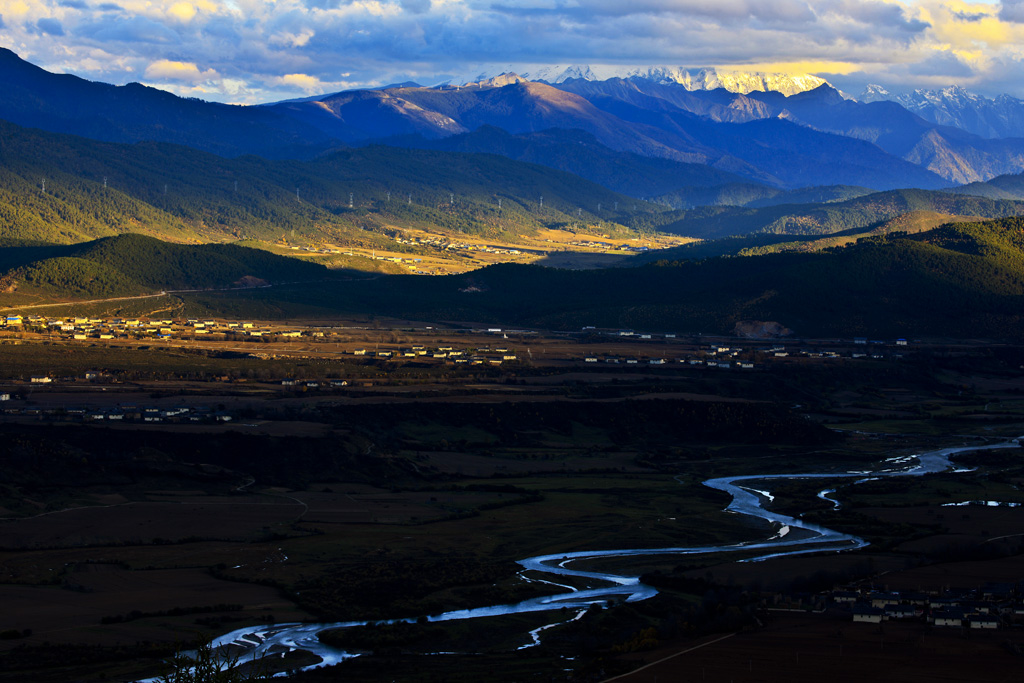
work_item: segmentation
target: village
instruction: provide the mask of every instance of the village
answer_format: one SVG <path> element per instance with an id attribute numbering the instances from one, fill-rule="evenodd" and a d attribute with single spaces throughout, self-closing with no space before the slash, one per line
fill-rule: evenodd
<path id="1" fill-rule="evenodd" d="M 918 620 L 938 627 L 989 630 L 1024 626 L 1024 581 L 1015 583 L 989 582 L 977 588 L 949 587 L 933 592 L 891 592 L 872 590 L 835 590 L 831 596 L 833 603 L 849 610 L 853 622 L 878 624 L 892 620 Z"/>
<path id="2" fill-rule="evenodd" d="M 764 340 L 737 338 L 725 342 L 668 333 L 652 333 L 630 330 L 601 330 L 587 326 L 576 332 L 545 331 L 498 328 L 412 326 L 376 327 L 354 324 L 306 324 L 219 319 L 63 317 L 8 315 L 0 323 L 0 337 L 37 341 L 97 343 L 155 341 L 190 344 L 208 342 L 215 346 L 228 342 L 242 344 L 232 350 L 250 350 L 254 358 L 272 358 L 309 352 L 327 357 L 352 356 L 354 360 L 408 361 L 458 365 L 499 365 L 511 363 L 609 365 L 750 370 L 792 362 L 848 359 L 901 360 L 911 344 L 906 339 L 886 340 L 790 340 L 765 344 Z M 408 338 L 408 344 L 394 341 L 399 338 Z M 358 340 L 373 341 L 372 347 Z M 504 343 L 490 342 L 497 337 Z"/>

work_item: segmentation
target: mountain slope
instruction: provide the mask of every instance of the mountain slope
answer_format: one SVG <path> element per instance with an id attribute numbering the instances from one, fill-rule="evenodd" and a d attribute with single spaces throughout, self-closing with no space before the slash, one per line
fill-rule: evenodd
<path id="1" fill-rule="evenodd" d="M 753 90 L 743 95 L 725 90 L 691 91 L 675 83 L 636 79 L 599 81 L 576 79 L 559 83 L 557 87 L 583 96 L 605 109 L 622 116 L 621 110 L 600 103 L 609 100 L 645 111 L 684 112 L 698 115 L 711 121 L 739 123 L 782 118 L 806 128 L 870 142 L 885 152 L 919 167 L 927 169 L 951 182 L 969 182 L 1024 169 L 1024 139 L 987 140 L 959 128 L 928 121 L 895 102 L 876 98 L 867 103 L 849 100 L 827 84 L 787 96 L 779 92 Z M 923 184 L 912 175 L 902 186 L 937 187 Z M 719 147 L 713 140 L 697 135 L 696 139 L 708 146 Z M 881 162 L 876 159 L 866 163 L 876 170 Z M 860 183 L 883 189 L 878 183 Z M 888 187 L 900 186 L 892 182 Z M 724 149 L 735 154 L 735 149 Z"/>
<path id="2" fill-rule="evenodd" d="M 754 185 L 747 183 L 732 183 L 709 187 L 690 187 L 660 196 L 657 201 L 677 209 L 691 209 L 704 206 L 744 206 L 752 208 L 760 208 L 783 205 L 812 204 L 823 204 L 840 202 L 874 193 L 871 189 L 855 186 L 837 185 L 817 187 L 809 187 L 787 191 L 763 185 Z"/>
<path id="3" fill-rule="evenodd" d="M 1011 174 L 996 177 L 984 182 L 971 183 L 947 191 L 952 193 L 979 196 L 995 199 L 1012 199 L 1017 200 L 1024 199 L 1024 174 Z"/>
<path id="4" fill-rule="evenodd" d="M 675 247 L 651 251 L 633 257 L 628 264 L 636 266 L 666 261 L 697 260 L 723 256 L 759 256 L 773 253 L 792 252 L 817 252 L 851 245 L 864 238 L 884 237 L 896 233 L 914 234 L 966 219 L 977 221 L 982 219 L 975 217 L 961 217 L 924 210 L 914 210 L 896 217 L 868 225 L 822 235 L 790 235 L 770 233 L 754 233 L 746 235 L 699 241 Z"/>
<path id="5" fill-rule="evenodd" d="M 671 214 L 675 219 L 660 226 L 661 230 L 689 236 L 709 239 L 758 233 L 794 235 L 824 235 L 852 229 L 859 229 L 915 211 L 926 211 L 952 216 L 999 218 L 1024 214 L 1024 201 L 991 199 L 982 197 L 918 190 L 898 190 L 867 195 L 844 201 L 824 204 L 767 206 L 763 208 L 745 207 L 703 207 Z"/>
<path id="6" fill-rule="evenodd" d="M 938 125 L 956 127 L 984 138 L 1020 137 L 1024 128 L 1024 101 L 1006 94 L 991 99 L 969 92 L 957 85 L 939 89 L 919 89 L 909 93 L 893 94 L 878 85 L 870 85 L 858 99 L 864 102 L 871 102 L 885 100 L 895 102 L 924 119 Z"/>
<path id="7" fill-rule="evenodd" d="M 472 320 L 499 324 L 571 329 L 586 325 L 654 331 L 729 334 L 743 320 L 776 321 L 806 336 L 892 336 L 986 337 L 1021 340 L 1024 328 L 1024 219 L 1014 218 L 978 224 L 956 224 L 916 235 L 872 238 L 842 249 L 820 253 L 787 253 L 740 259 L 730 258 L 596 271 L 567 271 L 507 264 L 457 276 L 420 279 L 397 275 L 369 282 L 352 282 L 332 288 L 265 290 L 236 295 L 202 297 L 202 305 L 318 305 L 322 312 L 374 313 L 437 320 Z"/>
<path id="8" fill-rule="evenodd" d="M 92 82 L 70 75 L 52 74 L 25 61 L 9 50 L 0 47 L 0 119 L 53 132 L 69 133 L 99 140 L 115 142 L 161 141 L 184 145 L 225 156 L 256 154 L 272 158 L 310 157 L 338 143 L 314 128 L 264 108 L 224 105 L 183 98 L 135 83 L 121 86 Z"/>
<path id="9" fill-rule="evenodd" d="M 235 245 L 185 245 L 173 244 L 140 235 L 128 234 L 75 245 L 26 248 L 6 248 L 1 264 L 0 278 L 8 291 L 58 298 L 137 295 L 161 290 L 223 288 L 238 285 L 247 278 L 270 283 L 276 282 L 322 280 L 329 277 L 329 271 L 322 266 Z"/>
<path id="10" fill-rule="evenodd" d="M 0 121 L 0 240 L 74 242 L 126 232 L 140 232 L 175 241 L 220 241 L 239 238 L 278 239 L 285 233 L 300 242 L 330 239 L 373 239 L 390 226 L 421 226 L 473 233 L 523 232 L 579 217 L 594 223 L 626 219 L 636 205 L 641 213 L 655 208 L 628 198 L 570 174 L 493 155 L 375 147 L 344 150 L 310 161 L 268 160 L 251 156 L 230 160 L 184 147 L 155 143 L 120 145 L 31 130 Z M 617 215 L 611 210 L 618 201 L 623 207 Z M 543 211 L 538 206 L 541 195 L 545 198 Z M 598 218 L 598 205 L 605 207 Z"/>
<path id="11" fill-rule="evenodd" d="M 706 147 L 718 150 L 722 156 L 714 166 L 761 180 L 743 171 L 747 168 L 756 168 L 779 184 L 795 187 L 810 185 L 859 185 L 877 189 L 909 187 L 937 188 L 947 184 L 937 175 L 885 152 L 873 143 L 841 135 L 822 132 L 782 119 L 761 119 L 739 124 L 719 123 L 699 118 L 668 103 L 650 97 L 643 107 L 610 98 L 593 98 L 596 105 L 624 120 L 661 129 L 675 136 L 686 136 Z M 742 165 L 735 169 L 729 160 L 739 160 Z"/>
<path id="12" fill-rule="evenodd" d="M 1024 169 L 1024 139 L 1016 138 L 987 140 L 957 128 L 930 123 L 893 102 L 879 102 L 864 104 L 842 98 L 837 91 L 825 85 L 815 90 L 789 97 L 768 93 L 754 93 L 751 97 L 770 105 L 777 115 L 784 115 L 797 122 L 819 129 L 871 141 L 889 153 L 932 171 L 953 182 L 960 183 L 970 182 Z"/>
<path id="13" fill-rule="evenodd" d="M 438 138 L 491 126 L 519 135 L 553 129 L 576 129 L 591 134 L 599 143 L 616 151 L 706 165 L 761 183 L 795 186 L 829 184 L 862 185 L 878 189 L 912 186 L 934 188 L 945 184 L 939 177 L 892 156 L 871 143 L 845 136 L 831 135 L 785 121 L 763 119 L 767 110 L 757 112 L 756 120 L 741 127 L 704 118 L 685 109 L 703 101 L 679 86 L 661 87 L 661 91 L 674 93 L 674 98 L 652 96 L 628 81 L 594 83 L 580 80 L 563 82 L 558 88 L 508 75 L 496 81 L 483 82 L 464 88 L 396 88 L 383 91 L 344 92 L 310 101 L 282 103 L 270 107 L 318 127 L 331 137 L 342 137 L 351 142 L 384 134 L 409 135 Z M 735 102 L 725 105 L 711 104 L 698 110 L 703 113 L 735 106 Z M 743 101 L 752 108 L 764 107 L 748 97 Z M 602 89 L 615 86 L 617 95 L 603 93 Z"/>
<path id="14" fill-rule="evenodd" d="M 309 158 L 347 143 L 410 135 L 439 139 L 491 125 L 519 135 L 554 129 L 581 130 L 617 152 L 710 166 L 757 183 L 791 186 L 842 184 L 887 189 L 911 186 L 933 188 L 944 184 L 935 173 L 955 183 L 979 180 L 1024 169 L 1024 140 L 985 140 L 956 129 L 934 126 L 890 101 L 867 105 L 845 100 L 825 83 L 809 91 L 810 81 L 786 89 L 792 96 L 757 89 L 775 87 L 761 75 L 751 81 L 707 73 L 699 77 L 668 68 L 627 74 L 630 78 L 595 81 L 579 78 L 564 80 L 557 87 L 508 74 L 469 86 L 440 88 L 400 87 L 346 92 L 255 107 L 230 106 L 183 98 L 137 84 L 114 86 L 45 72 L 6 50 L 0 52 L 0 117 L 16 123 L 108 141 L 130 142 L 151 141 L 179 144 L 229 157 L 254 154 L 269 158 Z M 701 89 L 723 84 L 747 94 L 731 92 Z"/>
<path id="15" fill-rule="evenodd" d="M 611 149 L 673 159 L 678 161 L 702 163 L 715 151 L 705 149 L 692 141 L 667 134 L 663 131 L 625 123 L 595 107 L 586 99 L 541 83 L 528 82 L 515 77 L 466 88 L 399 88 L 382 91 L 351 91 L 334 94 L 312 101 L 276 104 L 266 108 L 295 117 L 305 123 L 319 128 L 327 135 L 353 141 L 397 135 L 419 134 L 428 137 L 439 137 L 471 131 L 485 125 L 494 126 L 515 134 L 534 132 L 554 128 L 585 130 Z"/>
<path id="16" fill-rule="evenodd" d="M 706 188 L 744 182 L 744 178 L 706 165 L 685 163 L 626 152 L 618 152 L 603 145 L 592 135 L 579 130 L 554 129 L 515 135 L 488 124 L 469 133 L 433 140 L 420 137 L 390 138 L 380 141 L 389 145 L 469 153 L 493 153 L 520 161 L 539 164 L 578 175 L 615 191 L 637 197 L 653 197 L 686 187 Z M 769 190 L 767 186 L 756 186 Z"/>

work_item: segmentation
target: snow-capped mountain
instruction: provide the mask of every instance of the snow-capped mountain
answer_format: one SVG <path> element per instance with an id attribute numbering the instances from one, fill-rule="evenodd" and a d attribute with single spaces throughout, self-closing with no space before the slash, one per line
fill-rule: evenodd
<path id="1" fill-rule="evenodd" d="M 863 102 L 892 101 L 932 123 L 956 127 L 986 138 L 1024 137 L 1024 101 L 1006 94 L 990 99 L 968 91 L 959 86 L 951 86 L 940 89 L 919 89 L 909 93 L 895 94 L 878 85 L 869 85 L 858 99 Z"/>
<path id="2" fill-rule="evenodd" d="M 552 65 L 509 64 L 501 66 L 491 65 L 474 70 L 465 75 L 447 80 L 443 84 L 462 85 L 489 80 L 506 73 L 514 73 L 528 80 L 556 84 L 575 79 L 591 81 L 602 81 L 614 78 L 647 80 L 663 84 L 678 84 L 691 91 L 723 88 L 730 92 L 744 94 L 756 91 L 772 91 L 790 95 L 812 90 L 827 82 L 823 79 L 809 74 L 793 74 L 729 71 L 712 68 L 690 69 L 668 66 Z"/>

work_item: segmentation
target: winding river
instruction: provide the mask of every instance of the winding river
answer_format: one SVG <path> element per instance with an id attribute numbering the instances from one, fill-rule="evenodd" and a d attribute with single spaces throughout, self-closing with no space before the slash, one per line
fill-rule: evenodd
<path id="1" fill-rule="evenodd" d="M 651 598 L 658 591 L 640 582 L 639 577 L 573 569 L 570 565 L 583 561 L 617 557 L 750 552 L 754 556 L 741 561 L 754 562 L 776 557 L 808 553 L 849 551 L 867 546 L 867 542 L 857 537 L 835 531 L 766 509 L 764 505 L 773 498 L 765 488 L 774 480 L 820 480 L 853 479 L 854 484 L 881 478 L 922 475 L 950 469 L 950 456 L 963 452 L 989 450 L 1018 446 L 1018 439 L 994 444 L 945 448 L 917 455 L 889 459 L 881 469 L 869 472 L 811 473 L 730 476 L 705 480 L 704 485 L 727 493 L 733 498 L 725 511 L 765 520 L 776 532 L 765 540 L 724 545 L 587 551 L 531 557 L 518 561 L 523 568 L 520 575 L 524 580 L 549 584 L 564 588 L 565 592 L 516 603 L 453 611 L 426 617 L 431 622 L 468 619 L 553 610 L 575 610 L 577 619 L 591 605 L 619 601 L 633 602 Z M 246 661 L 251 656 L 272 656 L 292 650 L 307 651 L 323 659 L 316 666 L 332 665 L 355 656 L 320 643 L 317 634 L 326 630 L 365 625 L 366 621 L 284 624 L 242 628 L 221 636 L 210 643 L 214 647 L 232 644 L 247 649 Z M 599 587 L 580 589 L 557 581 L 563 577 Z M 829 495 L 836 493 L 834 488 L 821 491 L 817 496 L 839 506 Z M 549 626 L 531 632 L 534 645 L 540 643 L 540 632 Z M 385 623 L 414 622 L 411 618 L 390 620 Z"/>

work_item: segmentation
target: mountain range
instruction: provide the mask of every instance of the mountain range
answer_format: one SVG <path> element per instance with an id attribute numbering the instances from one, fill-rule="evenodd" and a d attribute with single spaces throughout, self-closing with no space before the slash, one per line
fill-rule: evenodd
<path id="1" fill-rule="evenodd" d="M 869 85 L 858 99 L 863 102 L 891 101 L 899 104 L 909 111 L 932 123 L 944 126 L 952 126 L 985 138 L 1020 137 L 1024 126 L 1024 101 L 1004 93 L 992 99 L 969 92 L 958 86 L 930 90 L 920 89 L 907 93 L 893 94 L 881 86 Z"/>
<path id="2" fill-rule="evenodd" d="M 260 106 L 232 106 L 181 98 L 137 84 L 114 86 L 46 72 L 5 50 L 0 52 L 1 118 L 22 125 L 114 142 L 159 141 L 185 145 L 227 157 L 255 154 L 268 158 L 308 158 L 345 147 L 419 137 L 431 141 L 472 133 L 487 125 L 517 136 L 545 132 L 549 146 L 559 142 L 566 157 L 581 131 L 593 137 L 606 159 L 626 154 L 706 167 L 708 176 L 678 187 L 630 190 L 649 196 L 715 184 L 715 172 L 723 172 L 753 183 L 788 189 L 813 185 L 848 185 L 884 190 L 912 187 L 932 189 L 985 180 L 1024 169 L 1024 139 L 1013 137 L 985 137 L 959 127 L 932 122 L 894 101 L 859 102 L 848 99 L 824 81 L 790 78 L 784 85 L 763 74 L 748 75 L 666 68 L 626 69 L 601 81 L 594 69 L 574 68 L 535 74 L 552 80 L 544 83 L 508 73 L 463 86 L 421 87 L 410 85 L 344 92 Z M 789 94 L 759 88 L 783 87 Z"/>
<path id="3" fill-rule="evenodd" d="M 543 82 L 554 85 L 573 80 L 600 81 L 612 79 L 647 81 L 663 84 L 677 84 L 690 91 L 723 89 L 730 92 L 746 94 L 755 91 L 773 91 L 789 95 L 813 89 L 828 82 L 814 75 L 733 71 L 707 67 L 696 69 L 668 66 L 550 65 L 538 66 L 509 64 L 503 67 L 490 66 L 474 71 L 474 75 L 458 77 L 447 80 L 437 85 L 468 85 L 490 80 L 509 73 L 516 73 L 529 80 Z"/>
<path id="4" fill-rule="evenodd" d="M 0 60 L 0 149 L 0 282 L 6 303 L 128 294 L 169 288 L 223 288 L 254 280 L 282 283 L 270 289 L 202 294 L 204 310 L 385 314 L 442 320 L 479 320 L 564 328 L 586 324 L 657 329 L 699 329 L 727 333 L 741 320 L 773 320 L 807 334 L 972 334 L 1014 337 L 1024 285 L 1020 214 L 1024 216 L 1024 138 L 981 135 L 926 119 L 896 101 L 852 101 L 825 83 L 795 92 L 687 88 L 680 74 L 655 70 L 603 79 L 582 71 L 542 82 L 507 73 L 465 86 L 424 87 L 408 84 L 242 108 L 186 99 L 139 85 L 114 86 L 46 72 L 3 50 Z M 578 272 L 506 264 L 452 277 L 382 276 L 354 281 L 341 274 L 217 241 L 400 248 L 393 238 L 406 230 L 489 235 L 509 239 L 548 228 L 621 236 L 656 231 L 703 239 L 696 245 L 646 257 L 632 267 Z M 958 220 L 999 219 L 991 223 L 949 224 Z"/>
<path id="5" fill-rule="evenodd" d="M 467 233 L 512 239 L 549 227 L 587 226 L 602 233 L 651 229 L 705 239 L 751 234 L 825 235 L 869 226 L 917 210 L 951 216 L 999 218 L 1024 212 L 1024 177 L 1007 176 L 946 191 L 912 189 L 877 192 L 862 186 L 833 185 L 788 190 L 756 183 L 709 167 L 610 151 L 581 131 L 546 131 L 515 136 L 490 126 L 459 136 L 429 142 L 417 137 L 424 150 L 377 145 L 335 151 L 312 160 L 270 160 L 252 156 L 230 159 L 168 143 L 107 143 L 0 123 L 0 245 L 35 243 L 70 243 L 131 232 L 182 242 L 219 242 L 244 239 L 305 244 L 348 244 L 374 248 L 393 247 L 392 232 L 405 229 Z M 686 189 L 659 195 L 653 203 L 630 198 L 638 188 L 652 193 L 683 185 Z"/>

